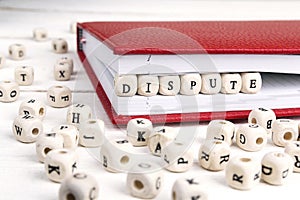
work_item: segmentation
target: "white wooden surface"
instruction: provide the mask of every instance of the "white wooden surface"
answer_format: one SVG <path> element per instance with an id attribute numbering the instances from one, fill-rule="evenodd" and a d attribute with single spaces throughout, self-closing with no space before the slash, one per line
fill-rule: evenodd
<path id="1" fill-rule="evenodd" d="M 104 120 L 106 124 L 107 137 L 118 138 L 125 138 L 125 129 L 112 126 L 98 101 L 76 54 L 75 41 L 75 35 L 69 32 L 70 21 L 139 20 L 223 20 L 239 19 L 243 20 L 256 19 L 300 19 L 300 2 L 294 1 L 219 1 L 174 0 L 146 1 L 130 0 L 126 1 L 118 0 L 113 1 L 93 0 L 78 1 L 74 0 L 61 1 L 57 0 L 47 1 L 29 0 L 25 1 L 19 0 L 0 0 L 0 53 L 8 56 L 8 45 L 16 42 L 25 44 L 28 51 L 26 59 L 22 61 L 13 61 L 8 59 L 5 67 L 0 70 L 0 80 L 13 80 L 14 67 L 21 65 L 30 65 L 34 66 L 36 78 L 34 84 L 29 87 L 21 87 L 22 92 L 18 101 L 11 103 L 0 103 L 0 199 L 39 199 L 52 200 L 57 199 L 58 195 L 59 184 L 47 180 L 43 164 L 39 163 L 35 154 L 35 144 L 25 144 L 15 141 L 12 132 L 12 123 L 18 112 L 19 103 L 28 98 L 34 97 L 46 102 L 46 89 L 55 84 L 61 84 L 69 86 L 72 90 L 74 95 L 74 103 L 87 103 L 93 108 L 94 116 Z M 195 151 L 195 163 L 192 169 L 185 173 L 181 174 L 172 173 L 165 171 L 165 180 L 162 191 L 156 199 L 171 199 L 171 188 L 174 181 L 179 177 L 201 177 L 210 199 L 216 200 L 221 199 L 284 199 L 288 196 L 296 199 L 299 195 L 300 174 L 292 174 L 287 184 L 280 186 L 272 186 L 261 183 L 251 191 L 240 191 L 229 188 L 224 182 L 224 171 L 218 172 L 208 172 L 198 166 L 197 158 L 198 150 L 205 135 L 206 123 L 200 123 L 200 125 L 187 124 L 181 125 L 171 125 L 177 128 L 183 130 L 189 135 L 194 134 L 195 138 L 191 141 L 192 147 Z M 97 178 L 100 188 L 100 199 L 132 199 L 126 189 L 126 174 L 112 174 L 103 170 L 97 159 L 99 149 L 89 150 L 79 146 L 78 151 L 80 158 L 78 165 L 78 171 L 84 171 L 92 174 Z M 51 50 L 51 40 L 39 43 L 32 40 L 32 30 L 36 27 L 44 27 L 48 29 L 50 38 L 61 37 L 66 38 L 71 46 L 68 55 L 74 58 L 76 73 L 70 82 L 59 82 L 55 81 L 52 74 L 53 64 L 61 55 L 54 54 Z M 49 131 L 53 126 L 65 123 L 66 109 L 55 109 L 48 106 L 47 115 L 44 121 L 44 131 Z M 274 147 L 269 139 L 268 146 L 261 152 L 251 153 L 240 150 L 234 145 L 232 149 L 234 155 L 251 155 L 259 159 L 267 152 L 274 150 L 284 151 L 282 148 Z"/>

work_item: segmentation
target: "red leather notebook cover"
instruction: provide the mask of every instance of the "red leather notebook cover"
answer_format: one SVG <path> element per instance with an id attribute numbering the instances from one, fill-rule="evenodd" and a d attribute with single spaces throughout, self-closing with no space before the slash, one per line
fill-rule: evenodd
<path id="1" fill-rule="evenodd" d="M 81 33 L 80 29 L 84 29 L 109 46 L 115 54 L 146 54 L 195 53 L 228 54 L 300 54 L 300 21 L 273 21 L 221 22 L 216 22 L 94 22 L 78 24 L 77 37 L 78 54 L 81 60 L 101 102 L 108 116 L 111 120 L 113 124 L 126 124 L 130 119 L 138 117 L 144 117 L 152 120 L 153 123 L 162 123 L 206 121 L 219 118 L 231 120 L 234 119 L 244 119 L 248 117 L 250 110 L 218 112 L 187 113 L 183 114 L 182 113 L 158 115 L 131 116 L 119 115 L 115 112 L 105 92 L 86 58 L 86 56 L 81 49 Z M 144 27 L 156 27 L 169 29 L 184 33 L 201 44 L 203 48 L 199 49 L 198 45 L 194 46 L 194 43 L 184 43 L 184 41 L 176 40 L 177 33 L 174 38 L 152 32 L 147 29 L 140 31 L 127 31 L 134 29 Z M 300 108 L 288 108 L 286 109 L 274 109 L 277 117 L 300 116 Z M 114 37 L 124 31 L 129 33 L 121 36 L 123 37 Z M 147 34 L 151 34 L 151 37 L 147 37 Z M 165 29 L 162 31 L 166 34 Z"/>

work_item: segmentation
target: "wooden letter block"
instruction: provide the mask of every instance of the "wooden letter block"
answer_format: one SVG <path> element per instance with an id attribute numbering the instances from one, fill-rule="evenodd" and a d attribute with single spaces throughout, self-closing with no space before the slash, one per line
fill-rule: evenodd
<path id="1" fill-rule="evenodd" d="M 139 95 L 146 96 L 152 96 L 157 95 L 159 88 L 159 81 L 158 76 L 150 75 L 138 75 L 137 79 L 138 85 L 138 91 L 137 91 Z"/>
<path id="2" fill-rule="evenodd" d="M 99 119 L 89 119 L 80 124 L 79 133 L 79 144 L 86 147 L 98 147 L 102 145 L 104 141 L 105 133 L 105 126 L 103 121 Z"/>
<path id="3" fill-rule="evenodd" d="M 34 70 L 32 66 L 22 66 L 15 68 L 15 81 L 21 86 L 25 86 L 32 85 L 32 84 L 34 80 Z"/>
<path id="4" fill-rule="evenodd" d="M 79 140 L 79 132 L 77 128 L 75 126 L 71 125 L 62 124 L 62 125 L 57 126 L 53 128 L 52 127 L 52 132 L 54 132 L 58 134 L 63 136 L 64 140 L 64 148 L 70 149 L 74 149 L 77 148 Z"/>
<path id="5" fill-rule="evenodd" d="M 53 69 L 54 75 L 55 80 L 60 81 L 66 81 L 70 80 L 72 71 L 71 66 L 66 62 L 59 62 L 54 65 L 54 71 Z"/>
<path id="6" fill-rule="evenodd" d="M 198 178 L 178 178 L 173 185 L 172 190 L 172 200 L 196 200 L 208 200 L 208 196 L 205 191 L 206 186 L 203 183 L 202 185 L 203 181 Z"/>
<path id="7" fill-rule="evenodd" d="M 74 72 L 74 63 L 72 58 L 66 57 L 62 57 L 60 58 L 55 62 L 58 63 L 68 63 L 71 71 L 71 74 L 75 73 Z"/>
<path id="8" fill-rule="evenodd" d="M 0 102 L 13 102 L 17 100 L 19 96 L 20 90 L 19 91 L 19 86 L 16 82 L 10 81 L 3 81 L 1 82 L 0 83 Z"/>
<path id="9" fill-rule="evenodd" d="M 226 74 L 221 74 L 222 82 L 222 84 L 221 93 L 228 94 L 236 94 L 240 92 L 242 85 L 242 80 L 240 74 L 236 73 L 224 73 Z"/>
<path id="10" fill-rule="evenodd" d="M 272 126 L 275 120 L 276 120 L 276 116 L 273 110 L 266 108 L 258 108 L 251 111 L 248 117 L 248 123 L 257 124 L 258 124 L 266 129 L 267 133 L 272 133 Z"/>
<path id="11" fill-rule="evenodd" d="M 274 185 L 280 185 L 284 184 L 289 174 L 291 174 L 293 170 L 293 161 L 289 154 L 278 152 L 268 152 L 263 158 L 261 162 L 262 175 L 262 179 L 267 183 Z"/>
<path id="12" fill-rule="evenodd" d="M 170 96 L 174 95 L 173 96 L 178 94 L 180 89 L 180 80 L 179 76 L 175 75 L 171 75 L 167 76 L 160 76 L 159 79 L 159 93 L 163 95 Z"/>
<path id="13" fill-rule="evenodd" d="M 70 105 L 72 101 L 72 95 L 71 91 L 68 87 L 64 86 L 53 86 L 49 88 L 47 94 L 47 100 L 49 105 L 56 108 L 61 108 L 66 107 Z"/>
<path id="14" fill-rule="evenodd" d="M 4 55 L 0 54 L 0 68 L 4 67 L 5 65 L 6 59 Z"/>
<path id="15" fill-rule="evenodd" d="M 216 94 L 220 92 L 222 85 L 221 75 L 217 73 L 212 73 L 214 74 L 203 74 L 201 75 L 202 79 L 202 84 L 201 93 L 206 94 Z"/>
<path id="16" fill-rule="evenodd" d="M 235 135 L 235 126 L 232 122 L 225 120 L 212 120 L 208 125 L 207 127 L 206 140 L 215 140 L 224 141 L 231 145 Z"/>
<path id="17" fill-rule="evenodd" d="M 195 95 L 199 94 L 199 93 L 201 89 L 202 84 L 202 80 L 200 74 L 196 73 L 192 73 L 188 74 L 182 75 L 180 77 L 180 84 L 181 82 L 180 89 L 180 94 L 185 95 Z"/>
<path id="18" fill-rule="evenodd" d="M 284 147 L 287 142 L 293 141 L 297 140 L 298 136 L 298 125 L 296 121 L 289 119 L 278 119 L 274 121 L 272 129 L 273 134 L 272 135 L 272 140 L 275 145 L 279 146 Z"/>
<path id="19" fill-rule="evenodd" d="M 19 115 L 32 115 L 37 117 L 43 120 L 46 114 L 46 107 L 44 103 L 36 99 L 31 99 L 24 101 L 20 104 L 19 111 Z"/>
<path id="20" fill-rule="evenodd" d="M 35 28 L 33 31 L 33 37 L 36 41 L 40 41 L 39 42 L 48 40 L 48 34 L 47 29 L 43 28 Z"/>
<path id="21" fill-rule="evenodd" d="M 261 175 L 261 166 L 259 161 L 249 157 L 242 157 L 238 156 L 231 159 L 228 164 L 225 171 L 225 175 L 227 184 L 233 188 L 241 190 L 249 190 L 251 189 L 259 183 Z"/>
<path id="22" fill-rule="evenodd" d="M 16 60 L 23 60 L 25 58 L 26 54 L 26 49 L 24 45 L 20 44 L 13 44 L 9 46 L 9 54 L 11 59 Z"/>
<path id="23" fill-rule="evenodd" d="M 293 160 L 293 171 L 296 172 L 300 172 L 300 141 L 294 141 L 286 143 L 285 149 L 285 153 L 289 154 Z"/>
<path id="24" fill-rule="evenodd" d="M 260 73 L 241 73 L 242 83 L 242 85 L 241 92 L 249 94 L 253 94 L 257 93 L 261 90 L 262 84 L 262 79 Z"/>
<path id="25" fill-rule="evenodd" d="M 149 135 L 153 132 L 153 126 L 151 121 L 147 119 L 143 118 L 136 118 L 130 120 L 127 125 L 127 137 L 129 141 L 134 146 L 146 146 L 148 142 Z"/>
<path id="26" fill-rule="evenodd" d="M 67 53 L 68 51 L 68 44 L 66 40 L 61 38 L 57 38 L 59 39 L 54 39 L 52 42 L 52 46 L 55 53 L 59 53 L 59 54 L 63 53 Z"/>
<path id="27" fill-rule="evenodd" d="M 118 96 L 133 96 L 136 94 L 138 86 L 137 85 L 137 76 L 135 75 L 119 75 L 121 76 L 116 76 L 114 80 L 114 86 L 115 94 Z"/>

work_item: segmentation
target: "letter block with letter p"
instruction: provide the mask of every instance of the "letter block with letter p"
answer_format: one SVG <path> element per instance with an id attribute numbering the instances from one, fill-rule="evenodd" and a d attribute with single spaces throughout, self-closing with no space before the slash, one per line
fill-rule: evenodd
<path id="1" fill-rule="evenodd" d="M 118 75 L 120 76 L 115 76 L 114 82 L 114 86 L 115 94 L 118 96 L 126 96 L 128 97 L 133 96 L 136 94 L 137 90 L 137 76 L 135 75 Z"/>
<path id="2" fill-rule="evenodd" d="M 201 75 L 197 73 L 188 73 L 190 74 L 181 75 L 180 78 L 180 94 L 185 95 L 195 95 L 199 94 L 200 90 L 201 90 L 202 82 Z"/>

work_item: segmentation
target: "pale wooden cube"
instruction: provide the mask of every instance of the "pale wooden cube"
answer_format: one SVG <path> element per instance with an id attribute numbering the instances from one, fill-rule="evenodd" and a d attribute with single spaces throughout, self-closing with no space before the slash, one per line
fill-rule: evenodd
<path id="1" fill-rule="evenodd" d="M 103 168 L 109 172 L 115 172 L 113 173 L 120 172 L 127 172 L 131 169 L 134 164 L 133 150 L 133 146 L 130 144 L 128 140 L 107 140 L 109 141 L 104 141 L 100 151 L 100 160 L 102 164 Z"/>
<path id="2" fill-rule="evenodd" d="M 203 74 L 201 75 L 202 79 L 202 87 L 200 92 L 204 94 L 216 94 L 220 92 L 222 86 L 222 82 L 221 75 L 218 73 L 213 73 L 211 74 Z"/>
<path id="3" fill-rule="evenodd" d="M 157 94 L 159 90 L 159 81 L 158 76 L 152 75 L 138 75 L 137 78 L 138 88 L 137 92 L 139 95 L 146 96 L 152 96 L 157 95 Z"/>
<path id="4" fill-rule="evenodd" d="M 97 182 L 95 178 L 91 175 L 84 173 L 74 173 L 74 174 L 70 176 L 63 180 L 59 189 L 59 200 L 94 200 L 98 199 L 99 193 L 99 187 Z"/>
<path id="5" fill-rule="evenodd" d="M 230 148 L 229 144 L 223 141 L 207 140 L 201 145 L 201 146 L 199 150 L 198 157 L 199 163 L 202 168 L 212 171 L 219 171 L 224 170 L 230 158 Z"/>
<path id="6" fill-rule="evenodd" d="M 158 165 L 151 163 L 140 163 L 136 165 L 130 170 L 130 171 L 127 176 L 127 188 L 131 195 L 138 198 L 149 199 L 155 198 L 160 192 L 162 188 L 163 180 L 163 172 L 159 169 L 162 169 Z"/>
<path id="7" fill-rule="evenodd" d="M 12 129 L 15 137 L 18 141 L 25 143 L 31 143 L 36 141 L 38 136 L 43 132 L 43 126 L 42 121 L 38 118 L 34 116 L 28 115 L 21 115 L 17 117 L 16 117 L 13 123 Z"/>
<path id="8" fill-rule="evenodd" d="M 6 59 L 4 55 L 0 54 L 0 68 L 4 67 L 6 62 Z"/>
<path id="9" fill-rule="evenodd" d="M 272 126 L 275 120 L 276 120 L 276 116 L 273 110 L 268 108 L 264 108 L 260 107 L 260 108 L 253 109 L 249 114 L 248 119 L 248 123 L 257 124 L 258 124 L 263 127 L 267 130 L 267 133 L 272 133 Z"/>
<path id="10" fill-rule="evenodd" d="M 48 39 L 48 32 L 46 28 L 38 27 L 40 28 L 37 28 L 33 29 L 33 38 L 37 41 L 41 42 L 42 41 L 47 41 Z"/>
<path id="11" fill-rule="evenodd" d="M 190 169 L 193 165 L 194 157 L 194 153 L 190 147 L 189 144 L 185 144 L 180 142 L 175 141 L 162 149 L 161 156 L 162 159 L 164 164 L 164 168 L 172 172 L 185 172 Z"/>
<path id="12" fill-rule="evenodd" d="M 77 148 L 79 141 L 79 133 L 78 129 L 75 126 L 71 125 L 63 124 L 52 128 L 52 132 L 54 132 L 63 136 L 64 140 L 64 148 L 70 149 L 74 149 Z"/>
<path id="13" fill-rule="evenodd" d="M 232 144 L 235 134 L 235 125 L 231 122 L 227 120 L 212 120 L 208 125 L 207 127 L 206 140 L 218 140 L 227 142 L 230 146 Z"/>
<path id="14" fill-rule="evenodd" d="M 20 66 L 16 68 L 15 69 L 15 81 L 21 86 L 27 86 L 32 85 L 32 84 L 34 80 L 34 70 L 32 66 Z"/>
<path id="15" fill-rule="evenodd" d="M 99 119 L 89 119 L 80 124 L 79 133 L 79 144 L 86 147 L 98 147 L 102 145 L 104 141 L 105 133 L 105 126 L 103 121 Z"/>
<path id="16" fill-rule="evenodd" d="M 92 118 L 92 111 L 89 105 L 83 104 L 73 104 L 68 108 L 66 120 L 68 124 L 76 126 L 78 128 L 79 128 L 81 123 L 91 118 Z"/>
<path id="17" fill-rule="evenodd" d="M 29 99 L 24 101 L 20 104 L 19 111 L 19 115 L 32 115 L 37 117 L 43 120 L 46 114 L 46 107 L 44 103 L 43 102 L 36 99 Z"/>
<path id="18" fill-rule="evenodd" d="M 180 94 L 185 95 L 197 95 L 201 91 L 202 83 L 201 75 L 197 73 L 188 73 L 190 74 L 181 75 L 180 78 Z"/>
<path id="19" fill-rule="evenodd" d="M 119 76 L 115 76 L 114 83 L 114 90 L 116 95 L 119 96 L 134 96 L 137 92 L 138 85 L 137 80 L 137 76 L 135 75 L 117 75 Z"/>
<path id="20" fill-rule="evenodd" d="M 68 63 L 71 71 L 71 75 L 72 74 L 74 73 L 74 64 L 73 59 L 65 56 L 63 57 L 62 57 L 58 59 L 57 59 L 56 63 Z"/>
<path id="21" fill-rule="evenodd" d="M 280 152 L 268 152 L 262 159 L 261 164 L 262 174 L 261 178 L 267 183 L 271 184 L 272 185 L 281 185 L 285 183 L 288 177 L 293 171 L 293 161 L 291 157 L 288 154 Z"/>
<path id="22" fill-rule="evenodd" d="M 262 79 L 260 73 L 253 72 L 250 72 L 246 73 L 241 73 L 242 83 L 241 92 L 249 94 L 253 94 L 257 93 L 261 90 L 262 84 Z"/>
<path id="23" fill-rule="evenodd" d="M 278 119 L 274 121 L 272 128 L 272 140 L 274 144 L 278 146 L 283 147 L 285 146 L 286 142 L 294 141 L 297 140 L 298 136 L 298 124 L 296 121 L 289 119 Z"/>
<path id="24" fill-rule="evenodd" d="M 66 86 L 53 86 L 49 88 L 47 92 L 47 101 L 48 103 L 51 107 L 60 108 L 66 107 L 70 105 L 72 101 L 72 94 L 70 89 Z"/>
<path id="25" fill-rule="evenodd" d="M 163 95 L 169 96 L 173 96 L 178 94 L 180 90 L 180 79 L 178 75 L 167 75 L 165 76 L 160 76 L 159 79 L 159 93 Z"/>
<path id="26" fill-rule="evenodd" d="M 259 125 L 257 124 L 242 124 L 238 129 L 236 133 L 236 142 L 237 146 L 244 150 L 254 152 L 254 151 L 258 151 L 265 147 L 267 143 L 268 135 L 265 129 Z"/>
<path id="27" fill-rule="evenodd" d="M 55 53 L 59 53 L 59 54 L 63 53 L 67 53 L 68 51 L 68 44 L 66 40 L 62 38 L 56 38 L 58 39 L 53 39 L 52 42 L 52 46 Z"/>
<path id="28" fill-rule="evenodd" d="M 60 81 L 66 81 L 70 80 L 72 71 L 71 68 L 71 66 L 66 62 L 57 62 L 59 63 L 55 63 L 53 72 L 55 80 Z"/>
<path id="29" fill-rule="evenodd" d="M 289 154 L 293 160 L 293 170 L 294 172 L 298 172 L 299 174 L 300 170 L 300 141 L 294 141 L 286 143 L 285 149 L 285 153 Z"/>
<path id="30" fill-rule="evenodd" d="M 206 192 L 205 191 L 206 186 L 204 182 L 198 178 L 178 178 L 174 183 L 172 187 L 172 200 L 208 200 L 208 196 Z"/>
<path id="31" fill-rule="evenodd" d="M 54 149 L 47 153 L 44 163 L 46 175 L 47 175 L 48 179 L 54 182 L 62 182 L 65 178 L 70 176 L 74 173 L 77 168 L 77 163 L 78 157 L 75 151 L 70 150 L 66 149 Z"/>
<path id="32" fill-rule="evenodd" d="M 242 86 L 242 82 L 241 75 L 238 73 L 225 73 L 221 75 L 222 82 L 221 93 L 226 94 L 236 94 L 240 92 Z"/>
<path id="33" fill-rule="evenodd" d="M 127 124 L 127 137 L 129 141 L 134 146 L 146 146 L 148 142 L 149 135 L 153 132 L 153 127 L 152 123 L 149 119 L 141 118 L 134 118 L 136 119 L 131 119 Z"/>
<path id="34" fill-rule="evenodd" d="M 24 45 L 22 44 L 13 44 L 9 46 L 9 55 L 11 59 L 16 60 L 23 60 L 25 58 L 26 54 L 26 49 Z"/>
<path id="35" fill-rule="evenodd" d="M 43 133 L 39 135 L 36 141 L 36 153 L 37 157 L 40 162 L 44 163 L 46 156 L 51 150 L 56 149 L 62 149 L 64 145 L 64 139 L 62 135 L 55 133 Z"/>
<path id="36" fill-rule="evenodd" d="M 160 127 L 155 127 L 153 131 L 149 136 L 148 141 L 148 147 L 151 153 L 156 156 L 160 156 L 161 154 L 162 149 L 172 142 L 174 140 L 178 133 L 173 127 L 165 126 L 158 126 Z"/>
<path id="37" fill-rule="evenodd" d="M 76 21 L 72 21 L 70 24 L 70 33 L 76 34 L 77 30 L 77 22 Z"/>
<path id="38" fill-rule="evenodd" d="M 0 102 L 13 102 L 17 100 L 19 96 L 20 92 L 19 86 L 16 82 L 12 81 L 1 81 L 0 84 Z"/>
<path id="39" fill-rule="evenodd" d="M 261 172 L 261 168 L 260 161 L 250 157 L 246 157 L 236 156 L 230 160 L 226 168 L 225 173 L 226 180 L 227 184 L 233 188 L 241 190 L 250 190 L 260 182 Z"/>

